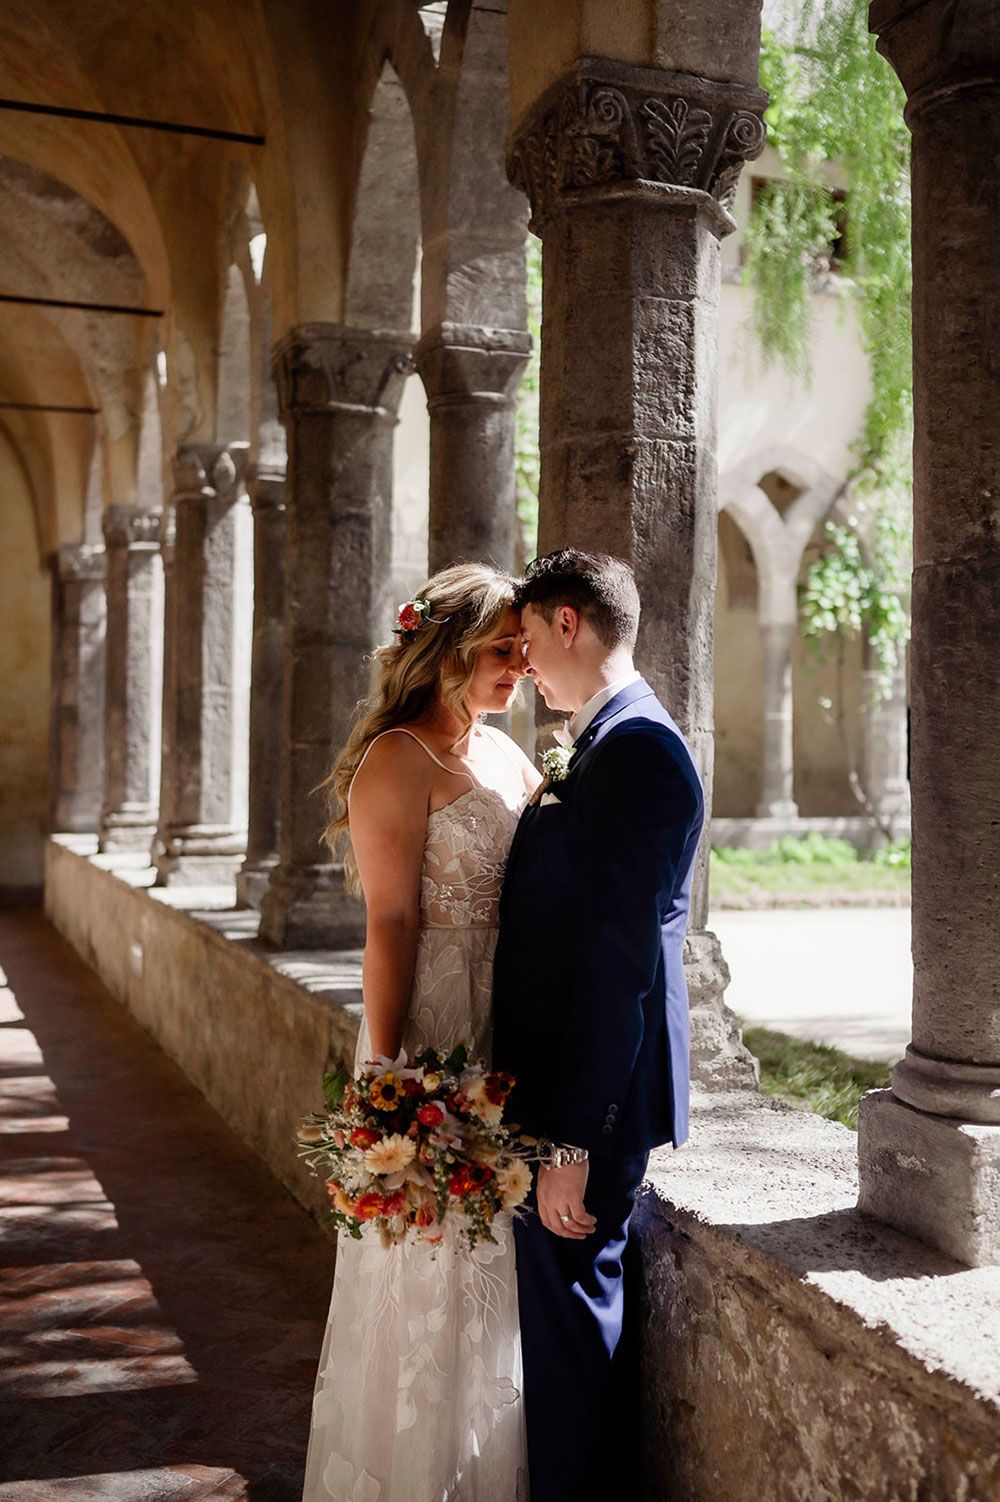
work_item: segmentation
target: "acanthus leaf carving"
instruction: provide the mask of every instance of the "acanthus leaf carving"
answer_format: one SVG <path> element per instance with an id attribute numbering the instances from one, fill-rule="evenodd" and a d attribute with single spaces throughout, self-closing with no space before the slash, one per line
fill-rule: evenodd
<path id="1" fill-rule="evenodd" d="M 696 182 L 699 166 L 707 145 L 712 125 L 712 115 L 706 110 L 692 107 L 686 99 L 678 98 L 668 101 L 651 97 L 641 106 L 647 129 L 647 149 L 650 160 L 656 168 L 656 180 L 688 186 Z"/>
<path id="2" fill-rule="evenodd" d="M 746 85 L 719 83 L 686 75 L 615 65 L 613 78 L 605 61 L 592 59 L 541 98 L 513 140 L 508 161 L 508 177 L 529 197 L 535 222 L 544 221 L 565 194 L 584 189 L 639 180 L 706 192 L 728 207 L 744 162 L 761 153 L 766 133 L 761 116 L 767 100 L 763 91 Z"/>

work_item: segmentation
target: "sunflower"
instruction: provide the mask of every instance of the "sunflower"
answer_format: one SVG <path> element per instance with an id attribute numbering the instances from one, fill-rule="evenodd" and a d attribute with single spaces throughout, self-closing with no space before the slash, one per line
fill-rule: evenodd
<path id="1" fill-rule="evenodd" d="M 400 1103 L 402 1091 L 394 1073 L 390 1071 L 375 1080 L 370 1089 L 369 1102 L 378 1110 L 388 1112 L 394 1111 Z"/>

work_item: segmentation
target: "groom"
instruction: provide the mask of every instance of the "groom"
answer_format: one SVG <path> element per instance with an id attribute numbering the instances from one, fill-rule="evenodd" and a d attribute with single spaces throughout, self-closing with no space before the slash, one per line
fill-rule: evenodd
<path id="1" fill-rule="evenodd" d="M 517 1265 L 532 1502 L 576 1502 L 619 1495 L 622 1479 L 619 1384 L 613 1379 L 612 1360 L 623 1326 L 622 1260 L 630 1213 L 652 1146 L 686 1139 L 688 1104 L 688 1003 L 682 958 L 692 872 L 703 821 L 703 792 L 690 752 L 676 725 L 632 664 L 640 603 L 631 569 L 613 557 L 568 549 L 536 559 L 519 591 L 525 667 L 549 708 L 571 712 L 572 749 L 523 813 L 509 855 L 502 896 L 495 973 L 493 1065 L 515 1073 L 518 1084 L 508 1114 L 527 1131 L 554 1144 L 536 1182 L 537 1213 L 516 1222 Z"/>

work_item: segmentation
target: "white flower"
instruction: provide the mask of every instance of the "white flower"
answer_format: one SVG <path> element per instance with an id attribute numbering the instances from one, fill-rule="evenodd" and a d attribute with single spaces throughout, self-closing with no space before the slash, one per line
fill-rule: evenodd
<path id="1" fill-rule="evenodd" d="M 531 1170 L 522 1159 L 515 1159 L 508 1165 L 497 1172 L 497 1186 L 501 1194 L 505 1208 L 510 1209 L 522 1203 L 531 1188 Z"/>
<path id="2" fill-rule="evenodd" d="M 364 1153 L 364 1163 L 371 1173 L 379 1175 L 394 1174 L 406 1168 L 414 1158 L 416 1150 L 414 1142 L 410 1138 L 397 1134 L 392 1134 L 377 1142 Z"/>
<path id="3" fill-rule="evenodd" d="M 558 746 L 547 749 L 541 756 L 542 768 L 552 783 L 564 780 L 568 773 L 570 760 L 573 754 L 572 748 Z"/>
<path id="4" fill-rule="evenodd" d="M 502 1119 L 503 1107 L 490 1101 L 486 1095 L 484 1078 L 481 1076 L 465 1088 L 465 1092 L 478 1117 L 489 1126 L 499 1125 Z"/>

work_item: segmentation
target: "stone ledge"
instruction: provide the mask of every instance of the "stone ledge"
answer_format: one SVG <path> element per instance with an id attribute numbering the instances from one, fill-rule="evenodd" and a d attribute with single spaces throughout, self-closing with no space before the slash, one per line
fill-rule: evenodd
<path id="1" fill-rule="evenodd" d="M 654 1153 L 637 1212 L 645 1301 L 643 1362 L 648 1495 L 711 1500 L 765 1496 L 772 1502 L 847 1498 L 993 1502 L 1000 1493 L 1000 1268 L 971 1270 L 857 1212 L 856 1136 L 847 1129 L 758 1096 L 697 1097 L 690 1142 L 680 1153 Z"/>

